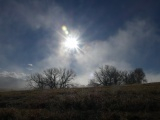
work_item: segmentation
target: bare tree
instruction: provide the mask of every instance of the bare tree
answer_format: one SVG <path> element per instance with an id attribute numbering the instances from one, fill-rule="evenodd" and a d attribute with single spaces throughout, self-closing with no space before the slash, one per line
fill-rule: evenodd
<path id="1" fill-rule="evenodd" d="M 70 69 L 62 68 L 57 69 L 59 68 L 50 68 L 52 69 L 48 69 L 44 71 L 46 83 L 48 87 L 49 86 L 50 89 L 57 88 L 65 88 L 71 86 L 71 82 L 70 84 L 71 80 L 72 80 L 74 79 L 76 75 L 74 71 Z"/>
<path id="2" fill-rule="evenodd" d="M 71 80 L 73 80 L 74 79 L 76 75 L 74 71 L 71 69 L 68 70 L 64 68 L 62 69 L 61 67 L 59 70 L 60 73 L 59 76 L 60 74 L 59 79 L 59 87 L 61 88 L 65 88 L 70 86 L 71 84 L 70 85 Z"/>
<path id="3" fill-rule="evenodd" d="M 142 68 L 136 68 L 133 73 L 134 74 L 134 78 L 136 83 L 141 83 L 146 82 L 145 75 L 145 73 L 144 73 Z"/>
<path id="4" fill-rule="evenodd" d="M 94 75 L 96 81 L 100 84 L 106 86 L 114 84 L 116 85 L 118 82 L 119 78 L 119 74 L 118 70 L 114 67 L 113 66 L 105 65 L 103 68 L 103 66 L 99 68 L 99 69 L 98 73 L 97 70 Z"/>
<path id="5" fill-rule="evenodd" d="M 95 85 L 93 84 L 98 82 L 101 85 L 107 86 L 110 85 L 114 85 L 127 84 L 131 84 L 138 83 L 138 84 L 142 83 L 146 83 L 148 81 L 145 78 L 145 73 L 144 73 L 142 68 L 137 68 L 133 71 L 130 72 L 126 71 L 122 71 L 118 70 L 114 67 L 112 66 L 107 65 L 100 67 L 99 70 L 94 73 L 94 77 L 95 81 L 91 80 L 89 86 L 90 84 Z"/>
<path id="6" fill-rule="evenodd" d="M 70 69 L 62 68 L 64 69 L 60 68 L 59 69 L 57 68 L 51 68 L 43 71 L 44 74 L 40 74 L 38 73 L 30 75 L 27 80 L 28 80 L 28 85 L 33 88 L 37 88 L 42 89 L 49 87 L 50 89 L 59 88 L 66 88 L 72 86 L 71 82 L 75 77 L 76 75 L 74 71 Z"/>
<path id="7" fill-rule="evenodd" d="M 59 77 L 59 73 L 60 73 L 59 69 L 55 68 L 51 68 L 51 69 L 44 70 L 44 72 L 46 84 L 50 89 L 57 88 L 58 81 Z"/>
<path id="8" fill-rule="evenodd" d="M 32 74 L 28 77 L 27 81 L 28 79 L 28 83 L 29 87 L 39 89 L 44 89 L 46 85 L 45 82 L 44 78 L 41 74 L 37 73 L 33 74 Z"/>
<path id="9" fill-rule="evenodd" d="M 128 84 L 129 83 L 129 79 L 130 73 L 127 71 L 119 71 L 119 84 Z"/>

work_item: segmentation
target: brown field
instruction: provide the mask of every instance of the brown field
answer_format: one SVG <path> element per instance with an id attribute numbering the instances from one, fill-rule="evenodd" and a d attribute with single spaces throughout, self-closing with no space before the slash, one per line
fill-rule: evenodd
<path id="1" fill-rule="evenodd" d="M 43 90 L 38 90 L 16 91 L 0 91 L 0 120 L 73 120 L 131 120 L 160 120 L 160 83 L 153 83 L 151 84 L 136 85 L 116 86 L 107 87 L 87 88 L 77 88 L 65 89 Z"/>

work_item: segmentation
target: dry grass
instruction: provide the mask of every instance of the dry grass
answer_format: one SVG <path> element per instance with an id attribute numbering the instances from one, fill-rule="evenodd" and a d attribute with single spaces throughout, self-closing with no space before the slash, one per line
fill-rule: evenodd
<path id="1" fill-rule="evenodd" d="M 152 120 L 156 120 L 160 119 L 160 84 L 157 83 L 155 84 L 138 85 L 120 86 L 103 87 L 91 88 L 86 88 L 64 89 L 47 90 L 39 91 L 41 90 L 21 91 L 14 91 L 0 92 L 0 120 L 59 120 L 68 120 L 72 119 L 81 120 L 87 119 L 88 120 Z"/>

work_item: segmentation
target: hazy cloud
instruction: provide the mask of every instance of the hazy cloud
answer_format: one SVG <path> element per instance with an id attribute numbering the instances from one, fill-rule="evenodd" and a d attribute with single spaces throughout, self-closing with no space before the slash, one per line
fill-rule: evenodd
<path id="1" fill-rule="evenodd" d="M 107 40 L 103 41 L 98 40 L 96 41 L 87 43 L 82 49 L 84 52 L 84 54 L 77 54 L 75 58 L 76 60 L 75 66 L 81 70 L 81 74 L 78 78 L 80 83 L 87 83 L 87 79 L 91 78 L 90 77 L 91 72 L 95 71 L 98 67 L 104 65 L 104 64 L 111 65 L 112 65 L 118 68 L 118 69 L 127 70 L 135 69 L 136 65 L 138 67 L 142 67 L 143 69 L 143 66 L 138 66 L 140 65 L 138 64 L 143 62 L 143 58 L 152 57 L 150 50 L 155 43 L 156 41 L 155 36 L 157 35 L 154 33 L 154 29 L 147 21 L 141 20 L 134 20 L 136 21 L 128 22 L 125 27 L 126 28 L 120 29 L 118 30 L 117 34 L 108 38 Z M 155 78 L 152 75 L 152 81 L 157 81 L 157 74 Z M 136 61 L 140 63 L 137 64 L 133 64 L 132 60 L 133 61 Z M 147 74 L 148 79 L 150 79 Z M 152 41 L 149 40 L 152 39 Z"/>
<path id="2" fill-rule="evenodd" d="M 27 67 L 26 69 L 30 71 L 32 71 L 34 69 Z"/>
<path id="3" fill-rule="evenodd" d="M 146 76 L 148 80 L 148 82 L 160 82 L 160 73 L 147 73 Z"/>
<path id="4" fill-rule="evenodd" d="M 46 56 L 46 58 L 39 62 L 38 62 L 37 66 L 44 69 L 46 68 L 53 67 L 65 67 L 74 69 L 77 73 L 77 77 L 76 81 L 79 83 L 83 84 L 87 84 L 89 79 L 93 76 L 93 72 L 100 66 L 107 64 L 108 65 L 112 65 L 118 68 L 118 69 L 127 70 L 131 70 L 136 68 L 137 67 L 141 67 L 145 66 L 140 64 L 146 64 L 144 63 L 143 63 L 143 59 L 148 59 L 153 56 L 151 52 L 150 52 L 152 48 L 157 41 L 157 38 L 160 38 L 160 37 L 155 34 L 155 29 L 148 21 L 142 20 L 132 20 L 134 21 L 127 22 L 124 28 L 119 29 L 115 35 L 109 37 L 108 39 L 104 40 L 97 40 L 84 42 L 81 48 L 82 52 L 81 54 L 81 52 L 74 54 L 69 54 L 71 53 L 65 51 L 61 44 L 57 44 L 60 46 L 57 48 L 53 47 L 54 42 L 50 42 L 49 47 L 49 51 Z M 153 80 L 154 82 L 154 78 L 152 78 Z M 150 79 L 150 77 L 147 78 Z"/>
<path id="5" fill-rule="evenodd" d="M 25 81 L 27 75 L 24 73 L 18 73 L 14 72 L 2 71 L 4 72 L 0 72 L 0 88 L 5 89 L 25 89 L 27 88 L 27 84 L 26 79 Z"/>
<path id="6" fill-rule="evenodd" d="M 14 72 L 2 71 L 4 72 L 0 72 L 0 76 L 3 77 L 10 77 L 19 79 L 23 79 L 27 76 L 26 75 L 25 73 L 18 73 Z"/>

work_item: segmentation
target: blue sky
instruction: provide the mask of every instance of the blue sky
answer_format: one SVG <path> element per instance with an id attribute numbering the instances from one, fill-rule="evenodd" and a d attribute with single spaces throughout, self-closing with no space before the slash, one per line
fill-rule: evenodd
<path id="1" fill-rule="evenodd" d="M 156 82 L 160 81 L 160 57 L 159 53 L 160 49 L 160 1 L 144 0 L 76 0 L 11 0 L 0 0 L 0 72 L 1 80 L 8 76 L 11 77 L 18 78 L 14 76 L 20 76 L 24 77 L 24 74 L 27 74 L 36 72 L 40 72 L 47 68 L 54 67 L 65 67 L 74 69 L 77 73 L 76 83 L 87 84 L 93 73 L 98 67 L 106 64 L 115 66 L 119 69 L 127 70 L 131 70 L 139 67 L 143 68 L 149 82 Z M 65 25 L 71 34 L 75 34 L 79 36 L 78 40 L 80 43 L 81 52 L 71 52 L 65 50 L 61 43 L 64 41 L 63 34 L 61 27 Z"/>

